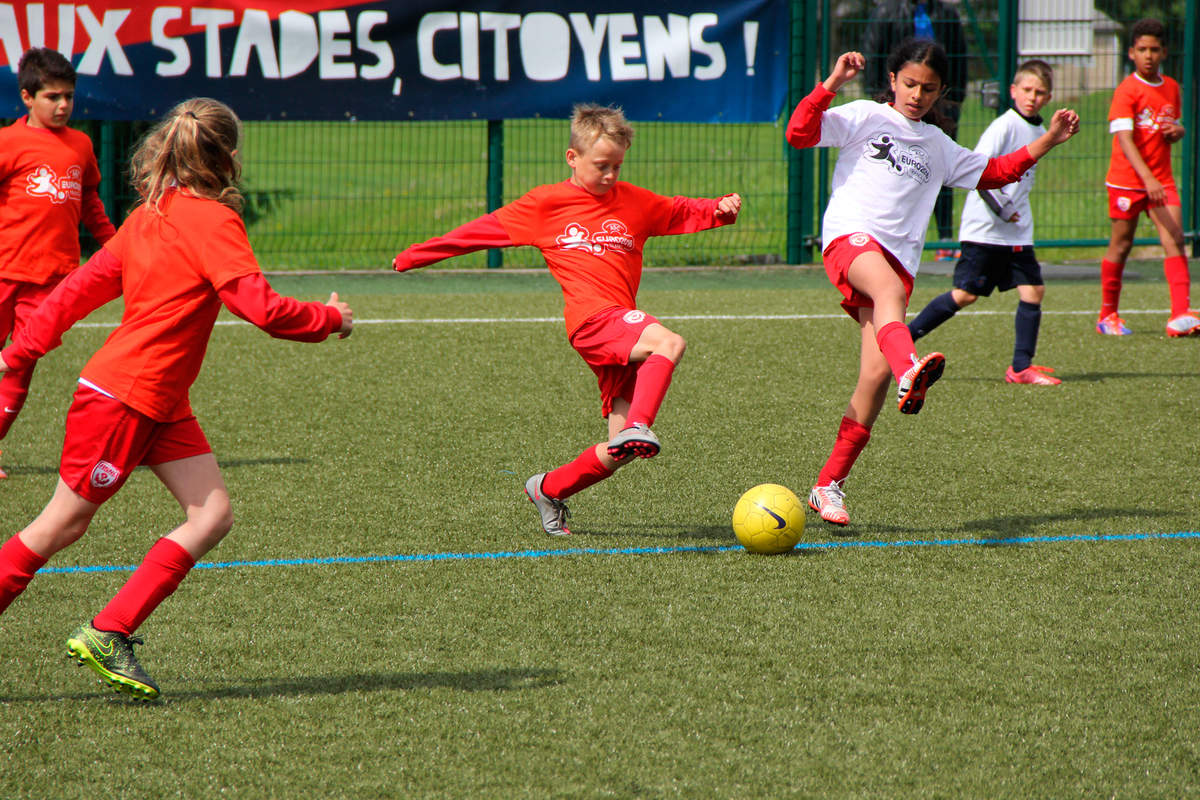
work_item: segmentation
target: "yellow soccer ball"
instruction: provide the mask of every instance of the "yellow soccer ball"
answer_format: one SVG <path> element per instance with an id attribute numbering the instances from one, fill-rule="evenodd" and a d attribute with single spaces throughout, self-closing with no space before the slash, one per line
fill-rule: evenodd
<path id="1" fill-rule="evenodd" d="M 738 501 L 733 512 L 732 525 L 735 536 L 747 551 L 758 554 L 777 554 L 792 550 L 800 540 L 804 530 L 806 517 L 804 505 L 796 495 L 786 487 L 775 484 L 761 484 L 745 492 Z"/>

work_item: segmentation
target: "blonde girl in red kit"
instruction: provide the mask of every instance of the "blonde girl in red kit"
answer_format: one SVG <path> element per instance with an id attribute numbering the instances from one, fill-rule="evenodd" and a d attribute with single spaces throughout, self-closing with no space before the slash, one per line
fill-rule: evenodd
<path id="1" fill-rule="evenodd" d="M 549 472 L 535 474 L 525 483 L 525 492 L 538 511 L 545 534 L 568 535 L 566 498 L 604 479 L 635 457 L 654 457 L 660 450 L 660 441 L 651 429 L 687 342 L 635 305 L 642 269 L 642 248 L 648 237 L 689 233 L 735 222 L 742 202 L 736 193 L 713 199 L 662 196 L 617 179 L 634 132 L 618 108 L 588 104 L 575 107 L 566 159 L 573 176 L 564 182 L 537 187 L 512 203 L 436 238 L 408 247 L 394 259 L 394 268 L 401 272 L 483 248 L 529 245 L 538 248 L 563 292 L 565 322 L 570 343 L 598 377 L 603 417 L 607 418 L 609 438 L 582 451 L 575 459 Z"/>
<path id="2" fill-rule="evenodd" d="M 133 656 L 134 631 L 179 584 L 194 564 L 223 538 L 233 524 L 230 501 L 216 460 L 189 404 L 188 389 L 197 377 L 221 305 L 275 337 L 317 342 L 336 332 L 349 336 L 353 323 L 352 310 L 333 293 L 328 303 L 302 302 L 276 294 L 263 277 L 250 248 L 240 213 L 238 145 L 241 125 L 232 110 L 216 100 L 200 98 L 179 103 L 139 145 L 131 161 L 131 180 L 143 201 L 99 252 L 52 291 L 11 345 L 0 352 L 0 371 L 26 368 L 60 343 L 63 332 L 98 307 L 123 295 L 125 306 L 122 322 L 85 366 L 68 415 L 57 487 L 48 505 L 34 521 L 0 547 L 0 613 L 13 601 L 50 557 L 82 536 L 101 504 L 117 492 L 135 466 L 148 465 L 184 509 L 186 521 L 155 544 L 114 599 L 67 640 L 68 652 L 118 690 L 146 700 L 159 696 L 159 689 Z"/>

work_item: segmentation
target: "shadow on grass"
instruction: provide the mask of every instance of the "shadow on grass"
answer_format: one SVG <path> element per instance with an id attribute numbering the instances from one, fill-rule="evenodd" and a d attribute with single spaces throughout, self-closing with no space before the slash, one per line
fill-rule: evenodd
<path id="1" fill-rule="evenodd" d="M 578 536 L 599 539 L 627 539 L 632 536 L 639 536 L 654 539 L 670 539 L 674 545 L 679 540 L 706 542 L 716 544 L 736 544 L 731 528 L 727 526 L 687 526 L 647 523 L 622 524 L 617 527 L 572 527 L 572 533 Z"/>
<path id="2" fill-rule="evenodd" d="M 1059 377 L 1066 383 L 1078 383 L 1082 382 L 1097 383 L 1109 380 L 1176 378 L 1180 377 L 1180 373 L 1128 372 L 1111 371 L 1099 372 L 1060 372 L 1055 372 L 1055 377 Z M 957 376 L 950 378 L 943 377 L 941 381 L 945 383 L 970 382 L 984 384 L 995 384 L 1003 382 L 1003 377 L 989 376 Z M 1014 391 L 1023 391 L 1022 388 Z"/>
<path id="3" fill-rule="evenodd" d="M 362 692 L 391 691 L 407 691 L 445 688 L 466 691 L 506 691 L 549 688 L 563 684 L 565 680 L 561 670 L 541 668 L 514 668 L 457 672 L 389 673 L 283 678 L 271 680 L 247 680 L 240 684 L 185 691 L 173 691 L 167 686 L 159 703 L 146 704 L 152 706 L 195 700 L 315 696 Z M 53 702 L 98 699 L 110 699 L 137 705 L 141 703 L 115 691 L 104 689 L 85 693 L 44 695 L 0 696 L 0 705 L 22 703 Z"/>
<path id="4" fill-rule="evenodd" d="M 311 463 L 309 459 L 290 457 L 264 457 L 262 458 L 219 460 L 219 466 L 223 469 L 229 469 L 250 466 L 275 465 L 305 465 Z M 5 464 L 4 469 L 10 476 L 23 475 L 34 475 L 57 474 L 59 470 L 58 465 L 48 466 L 41 465 Z M 138 467 L 138 469 L 146 469 L 146 467 Z"/>
<path id="5" fill-rule="evenodd" d="M 824 528 L 829 534 L 843 538 L 877 537 L 883 535 L 893 535 L 904 538 L 939 536 L 951 538 L 965 534 L 976 534 L 981 539 L 1004 538 L 1016 538 L 1043 535 L 1033 532 L 1040 526 L 1053 523 L 1070 522 L 1082 522 L 1123 518 L 1146 518 L 1170 516 L 1173 512 L 1140 508 L 1111 508 L 1077 508 L 1054 513 L 1024 514 L 986 518 L 969 521 L 954 525 L 926 526 L 873 525 L 866 523 L 844 529 L 830 530 L 830 525 Z M 997 542 L 988 546 L 1009 546 L 1008 542 Z M 1074 531 L 1085 534 L 1091 531 Z"/>

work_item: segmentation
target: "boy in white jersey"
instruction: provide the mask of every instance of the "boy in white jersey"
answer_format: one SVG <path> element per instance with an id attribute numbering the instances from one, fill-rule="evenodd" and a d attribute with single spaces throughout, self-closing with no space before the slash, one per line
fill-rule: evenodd
<path id="1" fill-rule="evenodd" d="M 1015 183 L 995 190 L 982 189 L 969 193 L 963 206 L 959 237 L 963 254 L 955 268 L 953 288 L 932 300 L 907 326 L 916 341 L 968 305 L 997 288 L 1002 292 L 1017 288 L 1019 300 L 1015 318 L 1014 357 L 1004 377 L 1008 383 L 1054 385 L 1062 382 L 1049 374 L 1053 369 L 1032 364 L 1037 342 L 1045 287 L 1033 247 L 1033 221 L 1029 197 L 1035 178 L 1036 164 Z M 981 137 L 974 151 L 989 156 L 999 156 L 1029 144 L 1046 132 L 1038 113 L 1052 97 L 1052 70 L 1046 62 L 1034 59 L 1020 65 L 1009 89 L 1015 107 L 992 121 Z"/>

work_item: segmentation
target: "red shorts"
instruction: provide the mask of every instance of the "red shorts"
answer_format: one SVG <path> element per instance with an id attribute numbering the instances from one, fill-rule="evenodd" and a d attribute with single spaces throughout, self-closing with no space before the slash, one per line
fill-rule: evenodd
<path id="1" fill-rule="evenodd" d="M 858 321 L 858 308 L 873 308 L 873 302 L 871 298 L 855 289 L 849 282 L 847 277 L 850 264 L 861 254 L 867 252 L 878 252 L 883 256 L 904 283 L 906 294 L 906 303 L 913 290 L 913 276 L 903 267 L 895 256 L 885 248 L 873 237 L 865 233 L 853 233 L 836 238 L 823 250 L 823 258 L 825 269 L 830 280 L 845 298 L 841 304 L 846 313 Z"/>
<path id="2" fill-rule="evenodd" d="M 602 414 L 606 419 L 611 412 L 613 401 L 619 397 L 632 401 L 633 388 L 639 364 L 630 363 L 629 357 L 646 326 L 659 323 L 656 318 L 641 311 L 622 308 L 613 308 L 594 315 L 586 320 L 571 336 L 570 343 L 596 374 L 602 401 Z"/>
<path id="3" fill-rule="evenodd" d="M 1151 207 L 1147 192 L 1143 190 L 1126 189 L 1107 186 L 1109 201 L 1109 213 L 1110 219 L 1136 219 L 1142 213 L 1147 211 Z M 1163 185 L 1166 198 L 1162 206 L 1181 206 L 1181 201 L 1175 186 L 1169 185 Z"/>
<path id="4" fill-rule="evenodd" d="M 141 465 L 154 465 L 212 452 L 210 447 L 195 417 L 168 423 L 157 422 L 116 400 L 81 383 L 68 412 L 59 475 L 72 490 L 90 502 L 102 504 L 119 490 L 135 467 Z"/>

